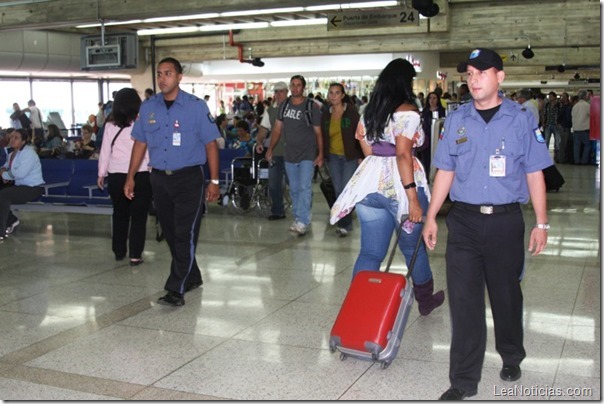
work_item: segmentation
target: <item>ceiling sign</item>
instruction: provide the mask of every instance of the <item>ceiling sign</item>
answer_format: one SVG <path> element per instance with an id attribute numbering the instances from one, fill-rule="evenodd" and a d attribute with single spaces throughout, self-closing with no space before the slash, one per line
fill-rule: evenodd
<path id="1" fill-rule="evenodd" d="M 419 26 L 420 20 L 418 11 L 412 8 L 401 7 L 386 10 L 368 11 L 344 12 L 335 13 L 327 15 L 328 19 L 327 26 L 328 31 L 333 30 L 365 28 L 378 28 L 388 26 Z"/>

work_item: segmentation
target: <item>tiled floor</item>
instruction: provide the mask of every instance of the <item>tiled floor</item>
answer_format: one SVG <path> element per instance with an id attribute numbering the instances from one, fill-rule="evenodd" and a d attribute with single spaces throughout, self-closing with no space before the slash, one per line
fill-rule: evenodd
<path id="1" fill-rule="evenodd" d="M 450 326 L 447 304 L 427 317 L 420 317 L 414 307 L 398 357 L 386 371 L 371 363 L 350 359 L 342 361 L 328 350 L 328 334 L 348 287 L 359 244 L 358 229 L 347 238 L 336 238 L 334 229 L 327 224 L 328 208 L 316 184 L 311 232 L 297 239 L 288 232 L 289 221 L 270 222 L 252 213 L 236 217 L 218 205 L 212 206 L 203 221 L 198 253 L 205 282 L 203 288 L 187 293 L 185 307 L 171 308 L 155 304 L 168 272 L 169 256 L 166 244 L 155 242 L 153 226 L 149 225 L 144 265 L 134 268 L 114 260 L 110 248 L 109 216 L 23 212 L 17 233 L 0 246 L 0 398 L 7 400 L 90 400 L 94 399 L 177 400 L 227 399 L 272 400 L 316 399 L 321 400 L 434 400 L 448 387 L 448 361 Z M 527 257 L 527 272 L 524 281 L 526 360 L 522 363 L 523 377 L 518 383 L 503 383 L 498 376 L 501 363 L 493 345 L 492 326 L 490 322 L 488 348 L 477 399 L 600 399 L 601 364 L 600 179 L 597 167 L 559 166 L 567 181 L 560 192 L 547 194 L 551 227 L 549 248 L 539 257 Z M 444 241 L 430 256 L 437 287 L 445 286 Z M 524 211 L 527 227 L 535 220 L 529 207 Z M 446 228 L 440 216 L 440 240 L 445 240 Z M 405 267 L 398 255 L 393 270 Z"/>

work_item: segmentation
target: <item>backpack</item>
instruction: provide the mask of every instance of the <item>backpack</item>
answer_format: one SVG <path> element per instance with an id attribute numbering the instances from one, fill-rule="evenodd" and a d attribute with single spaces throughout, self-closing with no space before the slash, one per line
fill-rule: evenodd
<path id="1" fill-rule="evenodd" d="M 312 126 L 312 110 L 314 103 L 314 99 L 306 97 L 304 114 L 307 126 Z M 283 120 L 285 110 L 286 110 L 290 102 L 291 96 L 289 96 L 287 100 L 280 106 L 279 110 L 278 119 Z"/>

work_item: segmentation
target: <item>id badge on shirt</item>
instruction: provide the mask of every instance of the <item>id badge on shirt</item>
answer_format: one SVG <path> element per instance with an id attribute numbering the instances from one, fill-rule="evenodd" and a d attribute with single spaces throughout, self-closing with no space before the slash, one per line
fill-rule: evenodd
<path id="1" fill-rule="evenodd" d="M 181 133 L 179 132 L 173 132 L 173 138 L 172 145 L 175 146 L 181 146 Z"/>
<path id="2" fill-rule="evenodd" d="M 492 177 L 505 177 L 506 167 L 506 155 L 495 154 L 490 156 L 489 167 L 489 175 Z"/>

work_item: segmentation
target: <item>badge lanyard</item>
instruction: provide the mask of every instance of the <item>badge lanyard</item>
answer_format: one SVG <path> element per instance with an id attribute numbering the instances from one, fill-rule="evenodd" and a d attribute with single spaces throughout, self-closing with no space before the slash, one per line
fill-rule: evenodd
<path id="1" fill-rule="evenodd" d="M 177 119 L 174 123 L 173 139 L 172 144 L 174 146 L 181 146 L 181 139 L 180 126 L 178 121 Z"/>
<path id="2" fill-rule="evenodd" d="M 505 138 L 502 138 L 500 148 L 496 148 L 495 155 L 490 155 L 489 170 L 489 175 L 492 177 L 505 177 L 506 167 L 506 156 L 501 154 L 502 151 L 505 150 Z"/>

